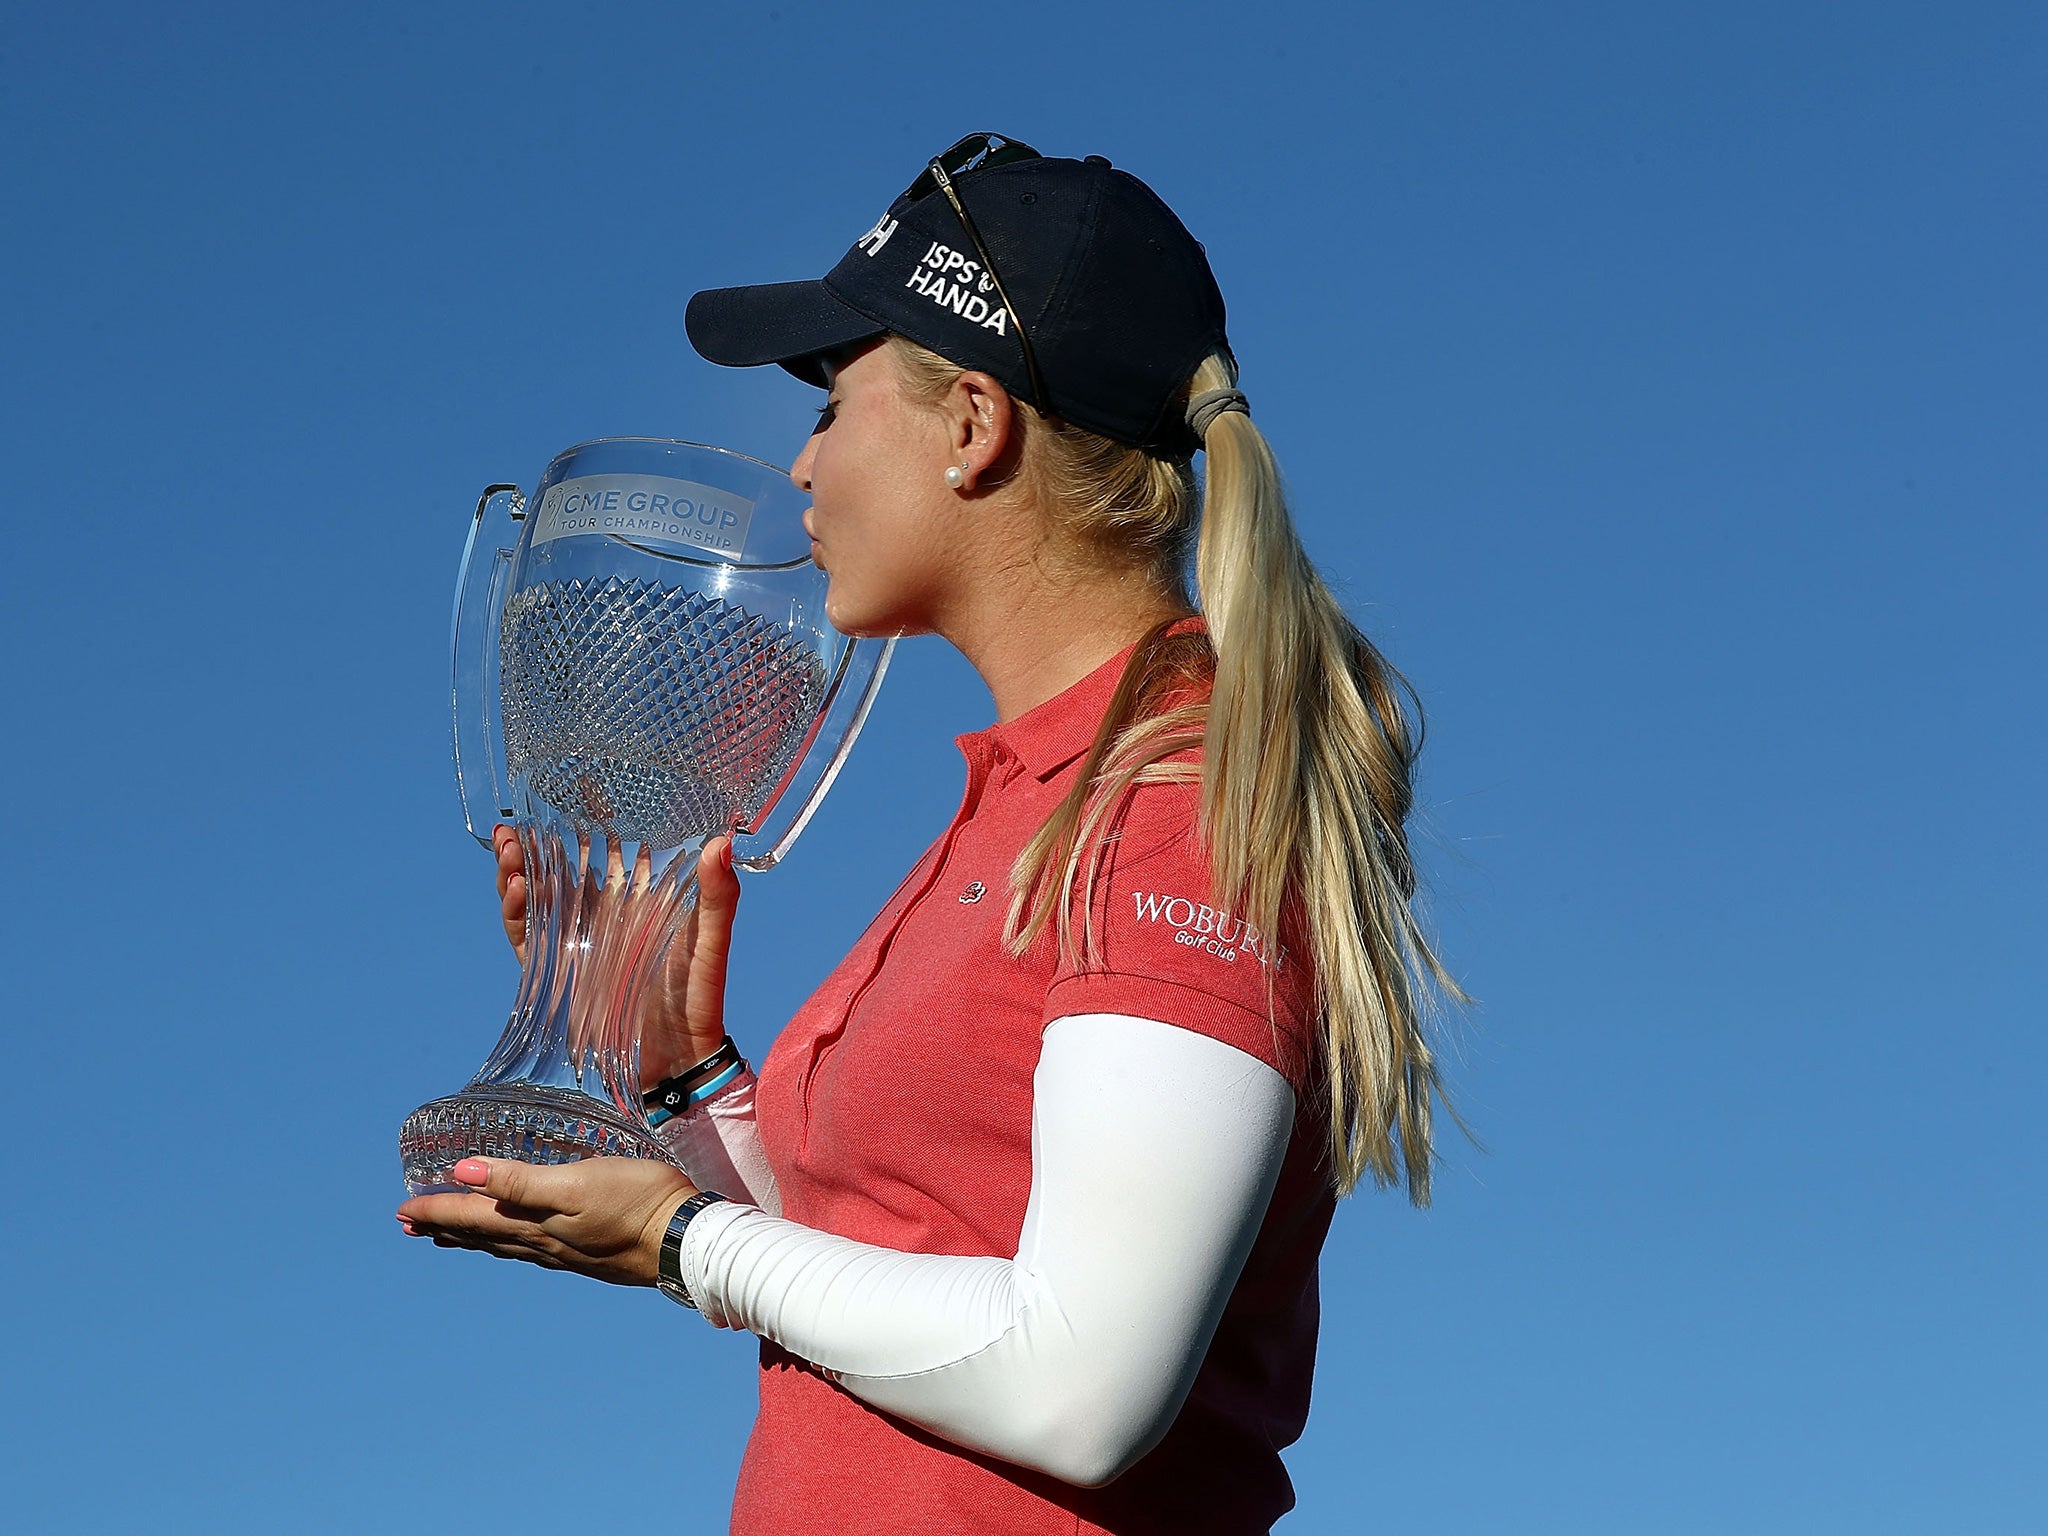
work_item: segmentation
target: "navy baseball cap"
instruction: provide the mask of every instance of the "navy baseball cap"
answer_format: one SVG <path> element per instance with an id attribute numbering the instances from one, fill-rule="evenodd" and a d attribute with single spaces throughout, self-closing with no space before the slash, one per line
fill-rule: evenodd
<path id="1" fill-rule="evenodd" d="M 988 372 L 1019 400 L 1109 438 L 1178 457 L 1195 448 L 1181 414 L 1188 380 L 1204 357 L 1225 346 L 1225 306 L 1202 247 L 1150 187 L 1097 155 L 1078 160 L 1047 157 L 994 135 L 975 135 L 947 155 L 980 143 L 1003 147 L 951 172 L 950 183 L 972 220 L 963 220 L 930 171 L 917 179 L 822 279 L 701 291 L 688 304 L 685 327 L 696 351 L 728 367 L 779 364 L 802 380 L 823 386 L 820 356 L 894 332 L 965 368 Z M 1022 320 L 1046 399 L 1037 398 L 1017 324 Z"/>

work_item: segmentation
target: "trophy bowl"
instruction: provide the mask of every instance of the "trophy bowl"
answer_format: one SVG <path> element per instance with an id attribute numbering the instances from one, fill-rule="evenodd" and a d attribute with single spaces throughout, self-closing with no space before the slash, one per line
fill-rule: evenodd
<path id="1" fill-rule="evenodd" d="M 451 641 L 457 779 L 469 832 L 489 848 L 494 824 L 513 827 L 524 849 L 529 907 L 519 991 L 497 1047 L 465 1089 L 415 1110 L 399 1134 L 408 1192 L 453 1189 L 452 1165 L 470 1155 L 555 1163 L 597 1155 L 666 1158 L 641 1106 L 639 1017 L 646 991 L 695 901 L 697 859 L 707 838 L 732 834 L 736 865 L 761 871 L 779 862 L 818 806 L 855 739 L 885 671 L 894 642 L 847 639 L 824 620 L 825 575 L 810 562 L 804 498 L 777 467 L 727 450 L 663 439 L 615 438 L 577 445 L 553 459 L 530 501 L 516 485 L 491 485 L 477 503 L 458 581 Z"/>

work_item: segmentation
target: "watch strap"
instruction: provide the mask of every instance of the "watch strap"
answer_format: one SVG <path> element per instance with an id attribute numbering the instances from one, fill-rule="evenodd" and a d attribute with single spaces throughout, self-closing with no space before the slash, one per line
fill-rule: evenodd
<path id="1" fill-rule="evenodd" d="M 681 1248 L 689 1223 L 709 1205 L 729 1200 L 727 1196 L 713 1191 L 700 1191 L 681 1203 L 671 1217 L 662 1239 L 657 1268 L 657 1287 L 672 1300 L 692 1310 L 699 1310 L 698 1302 L 689 1294 L 681 1275 Z"/>

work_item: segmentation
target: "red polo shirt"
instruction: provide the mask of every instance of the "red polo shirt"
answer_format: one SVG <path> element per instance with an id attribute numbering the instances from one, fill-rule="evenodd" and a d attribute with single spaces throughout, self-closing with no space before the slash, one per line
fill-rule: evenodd
<path id="1" fill-rule="evenodd" d="M 763 1342 L 759 1418 L 739 1476 L 732 1530 L 743 1533 L 1176 1533 L 1265 1531 L 1294 1501 L 1278 1451 L 1298 1437 L 1307 1416 L 1317 1322 L 1316 1261 L 1334 1206 L 1321 1155 L 1323 1132 L 1306 1091 L 1309 977 L 1292 954 L 1269 976 L 1264 963 L 1274 944 L 1210 900 L 1207 858 L 1197 841 L 1198 787 L 1153 785 L 1135 791 L 1093 895 L 1101 955 L 1085 969 L 1062 965 L 1050 941 L 1017 959 L 1001 943 L 1015 856 L 1069 790 L 1129 653 L 1011 723 L 958 739 L 968 773 L 960 810 L 848 956 L 781 1033 L 759 1074 L 758 1127 L 789 1218 L 828 1232 L 913 1253 L 1006 1257 L 1015 1254 L 1030 1188 L 1032 1083 L 1044 1026 L 1064 1016 L 1110 1011 L 1168 1022 L 1225 1041 L 1283 1072 L 1297 1092 L 1296 1127 L 1272 1204 L 1187 1401 L 1164 1440 L 1112 1485 L 1090 1491 L 957 1447 L 860 1401 L 787 1352 Z"/>

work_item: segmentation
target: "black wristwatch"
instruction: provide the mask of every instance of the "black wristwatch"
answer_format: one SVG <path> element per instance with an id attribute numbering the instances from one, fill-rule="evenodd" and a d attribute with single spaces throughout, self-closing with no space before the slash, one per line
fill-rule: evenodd
<path id="1" fill-rule="evenodd" d="M 685 1232 L 692 1219 L 709 1205 L 727 1200 L 726 1195 L 702 1190 L 685 1200 L 673 1214 L 662 1239 L 657 1268 L 657 1288 L 672 1300 L 692 1310 L 698 1310 L 698 1303 L 689 1293 L 680 1276 L 680 1251 Z"/>

